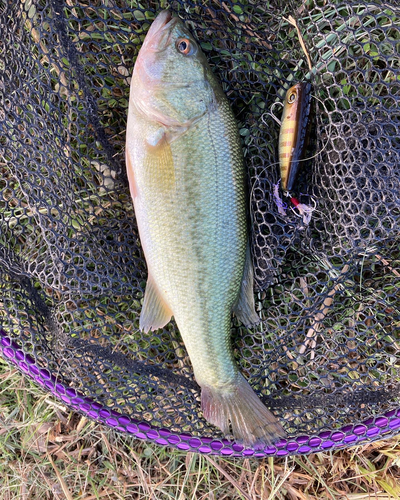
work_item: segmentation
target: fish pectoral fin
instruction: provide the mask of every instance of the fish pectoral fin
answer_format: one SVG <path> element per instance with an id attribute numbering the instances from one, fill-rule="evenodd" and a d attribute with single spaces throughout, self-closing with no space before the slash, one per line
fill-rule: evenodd
<path id="1" fill-rule="evenodd" d="M 151 275 L 149 274 L 145 291 L 144 301 L 140 317 L 139 328 L 147 333 L 150 330 L 154 331 L 166 325 L 170 320 L 172 316 L 172 313 L 165 301 L 161 296 Z"/>
<path id="2" fill-rule="evenodd" d="M 255 305 L 253 289 L 254 276 L 249 244 L 248 243 L 246 251 L 246 256 L 244 270 L 241 286 L 238 298 L 233 308 L 233 311 L 238 318 L 246 327 L 260 322 L 260 319 L 255 310 Z"/>
<path id="3" fill-rule="evenodd" d="M 161 127 L 156 130 L 156 131 L 149 135 L 146 139 L 147 144 L 151 147 L 157 148 L 156 147 L 160 145 L 161 145 L 164 140 L 166 136 L 165 127 Z"/>

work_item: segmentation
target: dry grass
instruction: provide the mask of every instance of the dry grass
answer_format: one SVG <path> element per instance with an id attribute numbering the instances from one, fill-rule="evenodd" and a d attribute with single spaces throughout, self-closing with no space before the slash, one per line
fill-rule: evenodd
<path id="1" fill-rule="evenodd" d="M 332 499 L 338 500 L 385 499 L 400 498 L 400 438 L 339 451 L 277 459 L 229 459 L 205 456 L 160 447 L 120 435 L 69 410 L 44 393 L 17 371 L 0 361 L 0 468 L 2 479 L 0 500 L 21 499 L 25 500 L 48 499 L 86 500 L 107 499 L 244 499 L 249 500 L 284 499 L 297 500 Z"/>

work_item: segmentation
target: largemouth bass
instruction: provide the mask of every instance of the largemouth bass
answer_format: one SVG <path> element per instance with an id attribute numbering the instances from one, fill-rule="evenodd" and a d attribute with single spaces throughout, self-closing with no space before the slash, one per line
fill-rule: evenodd
<path id="1" fill-rule="evenodd" d="M 230 340 L 231 312 L 235 312 L 242 322 L 249 325 L 260 320 L 254 310 L 253 274 L 249 252 L 246 219 L 245 176 L 237 126 L 227 100 L 196 41 L 182 22 L 167 11 L 162 11 L 153 22 L 137 58 L 131 81 L 126 144 L 126 162 L 129 181 L 140 237 L 148 268 L 148 278 L 139 325 L 145 332 L 163 327 L 174 316 L 192 363 L 196 380 L 201 388 L 201 408 L 206 419 L 246 446 L 263 447 L 283 435 L 284 431 L 277 420 L 262 403 L 239 371 L 234 361 Z"/>
<path id="2" fill-rule="evenodd" d="M 281 175 L 281 186 L 284 191 L 290 191 L 294 188 L 296 179 L 299 173 L 302 158 L 307 145 L 308 135 L 310 131 L 311 103 L 311 84 L 306 82 L 301 82 L 291 87 L 287 92 L 285 98 L 279 138 L 279 156 Z"/>

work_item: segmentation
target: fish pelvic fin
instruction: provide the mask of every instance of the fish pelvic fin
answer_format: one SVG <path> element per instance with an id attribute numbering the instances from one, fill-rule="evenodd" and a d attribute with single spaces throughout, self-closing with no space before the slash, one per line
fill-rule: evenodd
<path id="1" fill-rule="evenodd" d="M 255 449 L 262 449 L 284 437 L 286 433 L 276 417 L 271 413 L 261 401 L 243 376 L 239 372 L 236 385 L 220 388 L 202 386 L 201 399 L 201 407 L 205 418 L 211 423 L 221 429 L 226 437 L 232 436 L 238 444 Z"/>
<path id="2" fill-rule="evenodd" d="M 250 326 L 259 323 L 260 319 L 255 310 L 255 304 L 253 288 L 254 279 L 253 268 L 249 242 L 247 245 L 245 263 L 242 281 L 238 298 L 233 308 L 233 311 L 241 322 L 246 326 Z"/>
<path id="3" fill-rule="evenodd" d="M 143 306 L 140 317 L 139 328 L 147 333 L 150 330 L 156 330 L 166 325 L 170 320 L 172 316 L 172 313 L 159 291 L 154 281 L 153 277 L 149 274 L 146 286 Z"/>

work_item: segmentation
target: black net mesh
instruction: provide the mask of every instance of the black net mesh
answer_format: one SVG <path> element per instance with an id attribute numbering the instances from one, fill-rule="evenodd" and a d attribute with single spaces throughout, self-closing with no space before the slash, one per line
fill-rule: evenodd
<path id="1" fill-rule="evenodd" d="M 239 122 L 251 190 L 252 248 L 256 279 L 256 304 L 263 323 L 249 331 L 233 318 L 232 336 L 236 360 L 253 387 L 294 436 L 339 428 L 399 408 L 400 255 L 399 248 L 400 182 L 399 98 L 400 94 L 400 9 L 393 3 L 316 1 L 240 3 L 228 0 L 224 2 L 172 2 L 168 7 L 188 22 L 221 82 Z M 0 2 L 1 53 L 0 60 L 0 264 L 0 322 L 5 334 L 59 381 L 104 406 L 159 429 L 216 439 L 223 435 L 204 420 L 200 411 L 199 393 L 185 349 L 174 322 L 151 335 L 139 332 L 138 322 L 147 275 L 125 173 L 124 148 L 130 76 L 138 50 L 155 15 L 165 4 L 154 1 L 118 0 L 100 1 L 22 0 L 18 2 Z M 269 114 L 273 102 L 281 101 L 291 82 L 312 80 L 315 99 L 314 158 L 307 162 L 300 180 L 300 196 L 315 209 L 308 225 L 288 206 L 285 216 L 279 212 L 273 193 L 279 178 L 277 151 L 279 127 Z M 310 72 L 295 28 L 287 19 L 291 15 L 296 19 L 314 66 Z"/>

